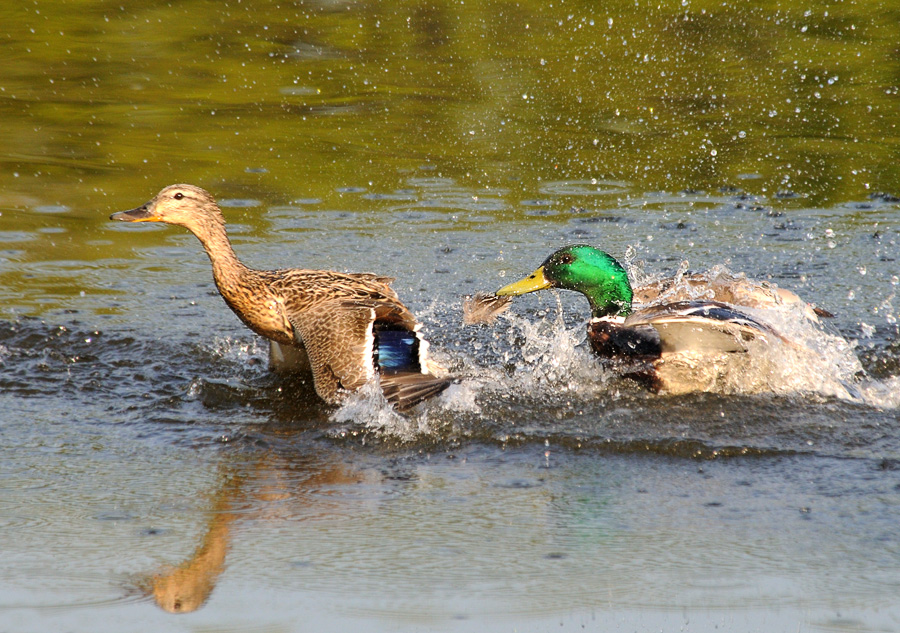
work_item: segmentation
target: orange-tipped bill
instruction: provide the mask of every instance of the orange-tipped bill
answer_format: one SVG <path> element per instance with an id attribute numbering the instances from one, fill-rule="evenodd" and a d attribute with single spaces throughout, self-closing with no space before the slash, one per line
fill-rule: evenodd
<path id="1" fill-rule="evenodd" d="M 159 221 L 159 219 L 150 209 L 150 202 L 137 208 L 130 210 L 115 213 L 110 216 L 110 220 L 124 221 L 129 222 Z"/>
<path id="2" fill-rule="evenodd" d="M 521 280 L 508 285 L 496 291 L 495 295 L 502 296 L 513 296 L 525 294 L 549 288 L 553 285 L 545 278 L 544 273 L 543 266 L 541 266 L 529 276 Z"/>

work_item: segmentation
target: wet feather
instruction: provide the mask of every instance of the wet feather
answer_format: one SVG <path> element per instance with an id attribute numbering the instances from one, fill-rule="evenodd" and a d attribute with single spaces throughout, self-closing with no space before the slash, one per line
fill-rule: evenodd
<path id="1" fill-rule="evenodd" d="M 800 350 L 801 346 L 742 309 L 744 303 L 754 307 L 800 304 L 810 321 L 817 321 L 818 312 L 793 293 L 740 278 L 720 276 L 705 285 L 700 277 L 686 276 L 675 282 L 665 282 L 633 291 L 624 268 L 608 254 L 587 245 L 573 245 L 554 252 L 534 273 L 497 291 L 500 296 L 512 296 L 550 288 L 570 289 L 581 293 L 588 299 L 592 317 L 588 325 L 588 339 L 595 352 L 623 375 L 640 380 L 654 389 L 674 393 L 717 390 L 719 385 L 743 382 L 751 368 L 763 368 L 759 375 L 768 376 L 774 344 L 783 344 L 785 349 Z M 770 385 L 764 377 L 746 388 L 761 390 Z M 634 310 L 633 300 L 660 303 Z M 742 303 L 733 306 L 727 299 Z"/>
<path id="2" fill-rule="evenodd" d="M 407 332 L 405 347 L 394 348 L 394 355 L 406 352 L 408 358 L 391 360 L 406 370 L 402 379 L 382 377 L 382 386 L 387 399 L 400 409 L 408 408 L 446 388 L 451 381 L 426 354 L 427 345 L 420 333 L 420 324 L 390 286 L 392 278 L 370 273 L 342 273 L 334 271 L 296 269 L 258 270 L 247 267 L 236 256 L 227 236 L 224 218 L 212 195 L 198 187 L 183 184 L 166 187 L 149 202 L 135 209 L 113 214 L 110 219 L 134 222 L 154 221 L 184 226 L 199 239 L 211 261 L 215 283 L 224 300 L 248 328 L 271 341 L 270 366 L 276 367 L 290 357 L 290 366 L 303 366 L 306 359 L 312 371 L 317 394 L 328 403 L 340 403 L 347 394 L 358 389 L 383 371 L 378 361 L 378 336 L 381 331 Z"/>
<path id="3" fill-rule="evenodd" d="M 492 324 L 496 321 L 498 316 L 509 308 L 512 297 L 502 297 L 491 293 L 479 292 L 474 295 L 465 297 L 463 304 L 463 322 L 465 325 Z"/>

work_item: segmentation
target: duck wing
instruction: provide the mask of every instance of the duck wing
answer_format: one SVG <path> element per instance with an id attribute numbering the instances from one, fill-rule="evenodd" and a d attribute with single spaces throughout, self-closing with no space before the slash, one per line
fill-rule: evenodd
<path id="1" fill-rule="evenodd" d="M 385 276 L 374 273 L 343 273 L 343 276 L 352 278 L 364 282 L 372 282 L 386 286 L 388 286 L 397 279 L 393 277 Z M 394 290 L 389 289 L 391 293 Z"/>
<path id="2" fill-rule="evenodd" d="M 759 309 L 770 309 L 786 306 L 802 305 L 807 318 L 814 322 L 818 322 L 818 317 L 834 317 L 832 313 L 802 300 L 796 293 L 769 283 L 759 282 L 729 273 L 712 271 L 708 273 L 695 273 L 673 278 L 666 278 L 634 288 L 634 302 L 643 305 L 659 302 L 666 304 L 704 300 Z"/>
<path id="3" fill-rule="evenodd" d="M 611 318 L 596 318 L 591 320 L 588 325 L 588 338 L 594 352 L 600 356 L 612 359 L 623 360 L 638 360 L 649 361 L 658 358 L 662 352 L 659 333 L 652 327 L 645 325 L 640 325 L 633 327 L 625 327 L 624 321 L 620 316 Z"/>
<path id="4" fill-rule="evenodd" d="M 464 325 L 487 324 L 489 325 L 494 323 L 499 315 L 509 308 L 512 296 L 498 296 L 494 294 L 482 292 L 478 292 L 474 295 L 465 297 L 463 301 L 463 321 Z"/>
<path id="5" fill-rule="evenodd" d="M 299 314 L 287 315 L 293 327 L 295 339 L 304 346 L 307 352 L 317 394 L 329 404 L 339 403 L 347 391 L 354 391 L 374 377 L 375 370 L 373 362 L 374 338 L 372 333 L 375 314 L 374 308 L 358 305 L 349 301 L 340 300 L 317 304 Z"/>
<path id="6" fill-rule="evenodd" d="M 396 409 L 403 411 L 415 406 L 421 402 L 438 394 L 447 388 L 452 383 L 452 379 L 448 377 L 440 377 L 429 374 L 406 372 L 398 372 L 389 374 L 382 373 L 380 382 L 382 391 L 385 397 Z"/>
<path id="7" fill-rule="evenodd" d="M 625 319 L 624 328 L 641 328 L 652 327 L 658 334 L 661 353 L 684 351 L 707 352 L 747 352 L 749 343 L 755 340 L 769 337 L 783 339 L 771 327 L 724 303 L 713 301 L 683 301 L 647 308 L 634 312 Z"/>
<path id="8" fill-rule="evenodd" d="M 427 361 L 427 344 L 419 333 L 420 326 L 404 305 L 388 300 L 338 299 L 319 303 L 288 317 L 294 328 L 295 338 L 306 348 L 317 393 L 328 403 L 338 404 L 348 392 L 357 390 L 380 373 L 383 394 L 398 410 L 409 408 L 449 386 L 451 379 L 428 374 L 430 367 Z"/>

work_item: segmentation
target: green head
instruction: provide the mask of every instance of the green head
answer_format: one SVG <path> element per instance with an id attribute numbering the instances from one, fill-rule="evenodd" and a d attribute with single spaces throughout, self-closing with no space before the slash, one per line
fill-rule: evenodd
<path id="1" fill-rule="evenodd" d="M 585 295 L 590 303 L 593 318 L 614 315 L 626 315 L 630 312 L 633 293 L 625 270 L 617 260 L 608 254 L 588 245 L 570 245 L 551 254 L 536 271 L 524 279 L 501 288 L 496 294 L 502 296 L 519 295 L 552 287 L 576 291 Z"/>

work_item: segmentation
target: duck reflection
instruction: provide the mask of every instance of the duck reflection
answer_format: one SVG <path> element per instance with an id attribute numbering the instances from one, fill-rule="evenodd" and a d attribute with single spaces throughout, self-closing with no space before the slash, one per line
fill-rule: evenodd
<path id="1" fill-rule="evenodd" d="M 189 558 L 175 567 L 150 574 L 138 579 L 138 586 L 164 610 L 171 613 L 189 613 L 201 608 L 209 598 L 225 568 L 225 563 L 233 534 L 234 523 L 240 518 L 276 518 L 267 509 L 274 503 L 294 496 L 308 503 L 313 498 L 303 493 L 326 486 L 355 483 L 361 481 L 362 475 L 344 464 L 317 463 L 300 466 L 269 455 L 252 464 L 245 464 L 243 468 L 230 464 L 221 466 L 220 486 L 214 495 L 208 523 L 197 547 Z"/>
<path id="2" fill-rule="evenodd" d="M 190 558 L 176 568 L 151 575 L 143 585 L 161 608 L 172 613 L 192 612 L 201 607 L 207 600 L 225 566 L 225 560 L 231 537 L 231 527 L 236 518 L 235 503 L 240 499 L 243 489 L 244 478 L 225 473 L 222 478 L 226 481 L 216 494 L 213 507 L 209 513 L 210 519 L 199 545 Z"/>

